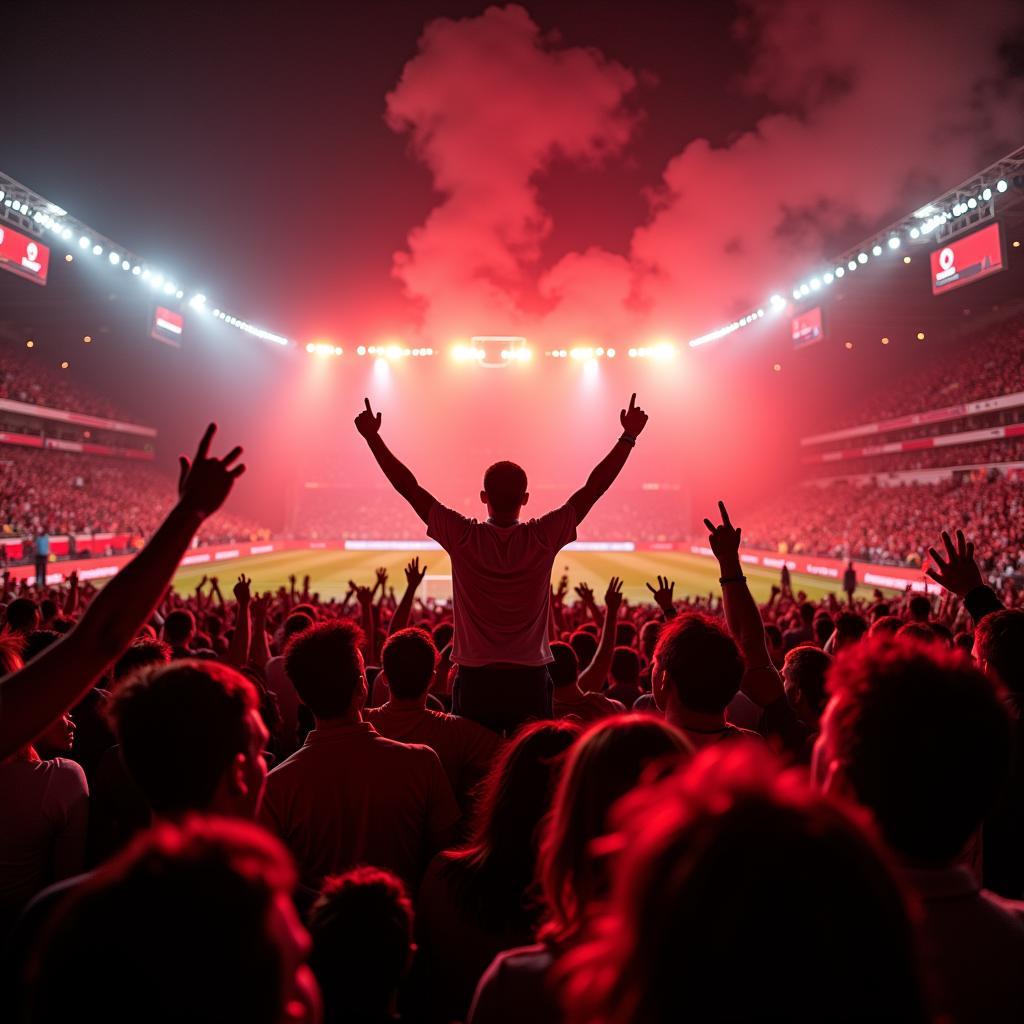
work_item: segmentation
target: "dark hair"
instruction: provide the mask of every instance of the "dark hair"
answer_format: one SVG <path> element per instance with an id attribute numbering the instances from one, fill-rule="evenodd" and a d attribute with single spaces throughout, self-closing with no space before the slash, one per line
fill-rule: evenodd
<path id="1" fill-rule="evenodd" d="M 835 625 L 831 616 L 826 612 L 818 612 L 815 617 L 813 624 L 813 630 L 816 642 L 823 646 L 835 629 Z"/>
<path id="2" fill-rule="evenodd" d="M 258 708 L 258 694 L 252 683 L 234 669 L 210 660 L 184 659 L 142 671 L 124 683 L 112 696 L 108 712 L 117 736 L 125 766 L 154 811 L 167 816 L 206 809 L 223 774 L 238 753 L 248 751 L 251 734 L 248 716 Z"/>
<path id="3" fill-rule="evenodd" d="M 907 607 L 911 619 L 917 621 L 926 621 L 930 618 L 932 609 L 930 600 L 925 594 L 915 594 L 909 599 Z"/>
<path id="4" fill-rule="evenodd" d="M 606 831 L 608 814 L 614 802 L 637 785 L 651 764 L 666 761 L 673 764 L 682 755 L 692 753 L 692 748 L 683 734 L 660 718 L 640 714 L 607 719 L 591 726 L 572 746 L 554 796 L 541 850 L 539 870 L 547 916 L 543 932 L 545 940 L 559 943 L 568 941 L 584 923 L 584 916 L 605 893 L 606 875 L 604 860 L 593 856 L 592 846 Z"/>
<path id="5" fill-rule="evenodd" d="M 684 707 L 698 711 L 716 713 L 723 711 L 738 692 L 745 668 L 743 658 L 734 640 L 718 621 L 701 613 L 689 612 L 680 615 L 663 626 L 655 653 L 655 657 L 666 676 L 679 701 Z"/>
<path id="6" fill-rule="evenodd" d="M 340 717 L 348 713 L 363 679 L 363 663 L 360 651 L 364 636 L 359 626 L 349 620 L 333 620 L 319 623 L 292 637 L 285 650 L 285 670 L 300 699 L 318 719 L 326 719 Z"/>
<path id="7" fill-rule="evenodd" d="M 849 642 L 860 640 L 867 631 L 868 625 L 864 618 L 856 612 L 842 611 L 835 618 L 835 631 L 837 639 Z"/>
<path id="8" fill-rule="evenodd" d="M 50 646 L 61 639 L 63 634 L 53 629 L 34 629 L 28 633 L 22 653 L 22 657 L 26 663 L 30 661 L 37 655 Z"/>
<path id="9" fill-rule="evenodd" d="M 440 652 L 451 642 L 454 634 L 454 623 L 450 620 L 445 620 L 433 626 L 432 637 L 436 649 Z"/>
<path id="10" fill-rule="evenodd" d="M 245 1021 L 249 1024 L 274 1024 L 282 1019 L 286 995 L 283 956 L 270 927 L 271 907 L 295 882 L 289 856 L 277 840 L 262 829 L 240 821 L 197 817 L 180 826 L 162 823 L 141 834 L 126 850 L 91 875 L 61 905 L 47 930 L 33 974 L 30 1020 L 38 1024 L 57 1024 L 72 1019 L 101 1020 L 110 1024 L 129 1024 L 143 1019 L 163 1024 L 192 1020 Z"/>
<path id="11" fill-rule="evenodd" d="M 826 676 L 833 659 L 819 648 L 809 644 L 793 647 L 786 655 L 783 668 L 787 691 L 791 688 L 800 694 L 817 719 L 827 703 Z"/>
<path id="12" fill-rule="evenodd" d="M 184 609 L 176 609 L 168 614 L 164 622 L 164 637 L 173 647 L 186 643 L 195 632 L 195 621 L 191 611 Z"/>
<path id="13" fill-rule="evenodd" d="M 438 653 L 428 632 L 416 627 L 407 627 L 390 635 L 384 643 L 381 658 L 381 666 L 386 676 L 388 685 L 392 695 L 400 699 L 409 699 L 421 697 L 429 687 L 438 664 Z"/>
<path id="14" fill-rule="evenodd" d="M 17 597 L 9 603 L 6 610 L 6 624 L 8 628 L 17 632 L 27 633 L 38 626 L 39 620 L 39 609 L 34 600 L 24 597 Z"/>
<path id="15" fill-rule="evenodd" d="M 620 646 L 613 650 L 610 672 L 611 676 L 614 681 L 631 685 L 636 685 L 639 678 L 641 667 L 639 655 L 633 648 Z"/>
<path id="16" fill-rule="evenodd" d="M 309 961 L 319 983 L 324 1002 L 325 1021 L 386 1019 L 390 1001 L 399 986 L 408 963 L 413 940 L 413 907 L 403 882 L 391 873 L 372 867 L 358 867 L 340 876 L 326 878 L 321 894 L 310 911 L 309 925 L 314 947 Z"/>
<path id="17" fill-rule="evenodd" d="M 576 682 L 579 674 L 579 660 L 573 647 L 569 644 L 559 641 L 555 641 L 549 644 L 554 661 L 548 665 L 548 670 L 555 687 L 565 686 Z"/>
<path id="18" fill-rule="evenodd" d="M 903 625 L 903 621 L 896 616 L 887 614 L 875 618 L 870 627 L 869 632 L 869 636 L 873 638 L 878 636 L 882 636 L 890 638 L 894 637 Z"/>
<path id="19" fill-rule="evenodd" d="M 113 676 L 115 681 L 121 680 L 141 669 L 152 665 L 165 664 L 172 660 L 172 651 L 170 645 L 163 640 L 153 639 L 136 639 L 124 652 L 114 665 Z"/>
<path id="20" fill-rule="evenodd" d="M 564 760 L 565 753 L 580 733 L 580 725 L 570 719 L 530 723 L 522 728 L 506 743 L 481 786 L 469 843 L 450 854 L 444 871 L 463 910 L 489 929 L 530 929 L 537 919 L 533 890 L 541 824 L 547 812 Z"/>
<path id="21" fill-rule="evenodd" d="M 579 666 L 584 667 L 589 666 L 593 659 L 599 646 L 599 642 L 595 635 L 584 629 L 580 628 L 573 632 L 568 641 L 576 654 Z"/>
<path id="22" fill-rule="evenodd" d="M 979 659 L 1009 692 L 1018 710 L 1024 708 L 1024 611 L 1017 609 L 1007 609 L 991 613 L 983 617 L 975 629 L 974 640 Z"/>
<path id="23" fill-rule="evenodd" d="M 297 612 L 293 611 L 285 620 L 282 631 L 284 640 L 288 640 L 293 636 L 304 631 L 314 624 L 314 618 L 306 612 Z"/>
<path id="24" fill-rule="evenodd" d="M 662 623 L 657 620 L 649 620 L 642 625 L 640 632 L 640 643 L 641 651 L 647 656 L 649 647 L 651 654 L 656 645 L 658 637 L 660 634 Z"/>
<path id="25" fill-rule="evenodd" d="M 616 623 L 615 645 L 630 647 L 634 645 L 637 637 L 637 631 L 635 626 L 632 622 L 621 620 Z"/>
<path id="26" fill-rule="evenodd" d="M 637 789 L 612 812 L 616 829 L 600 846 L 612 856 L 612 896 L 606 914 L 591 925 L 592 940 L 572 949 L 560 963 L 570 1024 L 600 1020 L 606 1024 L 664 1024 L 684 1020 L 782 1020 L 809 1024 L 823 1020 L 863 1021 L 877 1018 L 882 1004 L 889 1019 L 922 1024 L 929 1019 L 916 965 L 914 936 L 898 879 L 865 829 L 841 805 L 813 792 L 798 771 L 785 771 L 763 746 L 742 742 L 706 748 L 689 765 L 662 782 Z M 799 980 L 793 978 L 794 955 L 799 960 Z"/>
<path id="27" fill-rule="evenodd" d="M 816 611 L 814 605 L 804 600 L 799 606 L 798 610 L 800 619 L 804 625 L 812 625 Z"/>
<path id="28" fill-rule="evenodd" d="M 895 635 L 895 640 L 917 642 L 925 645 L 934 643 L 939 639 L 929 624 L 912 621 L 903 624 Z"/>
<path id="29" fill-rule="evenodd" d="M 0 677 L 21 669 L 24 663 L 21 653 L 24 647 L 24 635 L 14 632 L 5 627 L 0 632 Z"/>
<path id="30" fill-rule="evenodd" d="M 515 463 L 508 461 L 500 461 L 490 466 L 484 474 L 483 488 L 492 507 L 497 511 L 504 513 L 512 513 L 521 506 L 528 487 L 526 472 Z"/>
<path id="31" fill-rule="evenodd" d="M 1011 735 L 1008 716 L 991 681 L 966 663 L 962 656 L 934 645 L 926 647 L 900 640 L 889 644 L 871 642 L 839 656 L 828 678 L 833 700 L 824 721 L 823 756 L 841 764 L 859 802 L 871 810 L 887 840 L 896 851 L 920 863 L 943 865 L 959 854 L 993 804 L 1010 769 Z"/>

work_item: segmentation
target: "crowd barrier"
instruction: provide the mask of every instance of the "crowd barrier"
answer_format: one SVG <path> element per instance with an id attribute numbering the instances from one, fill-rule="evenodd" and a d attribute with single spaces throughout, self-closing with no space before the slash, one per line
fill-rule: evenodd
<path id="1" fill-rule="evenodd" d="M 331 541 L 281 540 L 219 545 L 193 548 L 181 559 L 181 568 L 210 565 L 211 569 L 224 562 L 283 551 L 320 550 L 355 551 L 418 551 L 441 550 L 433 540 L 388 540 L 348 539 Z M 840 559 L 745 549 L 740 558 L 745 564 L 780 571 L 784 565 L 792 572 L 821 578 L 841 584 L 848 561 Z M 941 593 L 941 587 L 925 578 L 921 569 L 854 561 L 853 565 L 860 584 L 885 589 L 905 590 L 908 586 L 916 592 Z M 47 573 L 47 584 L 60 584 L 74 571 L 83 580 L 100 580 L 112 577 L 132 558 L 131 554 L 52 562 Z M 714 555 L 708 546 L 687 541 L 659 542 L 615 541 L 577 541 L 567 546 L 565 550 L 626 553 L 635 551 L 652 552 L 681 552 L 710 558 Z M 35 570 L 33 565 L 20 565 L 9 569 L 12 579 L 35 583 Z"/>

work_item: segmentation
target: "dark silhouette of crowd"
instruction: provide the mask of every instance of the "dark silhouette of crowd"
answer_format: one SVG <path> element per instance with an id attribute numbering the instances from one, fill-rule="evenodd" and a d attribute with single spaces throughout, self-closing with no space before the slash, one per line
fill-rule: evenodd
<path id="1" fill-rule="evenodd" d="M 649 581 L 650 603 L 629 605 L 613 577 L 603 594 L 552 573 L 556 558 L 617 478 L 648 422 L 633 396 L 614 445 L 562 505 L 526 519 L 532 504 L 526 471 L 507 461 L 486 469 L 477 519 L 443 506 L 387 445 L 368 400 L 355 425 L 386 478 L 453 561 L 453 602 L 418 599 L 427 566 L 411 560 L 399 593 L 383 571 L 326 600 L 308 577 L 268 594 L 211 577 L 186 596 L 168 588 L 182 554 L 243 472 L 240 449 L 212 455 L 213 425 L 182 468 L 178 499 L 140 553 L 100 591 L 74 579 L 61 588 L 4 585 L 0 688 L 0 932 L 4 942 L 0 1015 L 13 1021 L 498 1022 L 851 1021 L 1014 1021 L 1024 1017 L 1024 611 L 1004 607 L 981 562 L 1010 554 L 991 531 L 980 543 L 977 517 L 951 535 L 940 522 L 927 566 L 942 595 L 836 596 L 812 604 L 783 573 L 768 602 L 757 604 L 743 574 L 743 532 L 723 505 L 705 522 L 721 580 L 713 595 L 681 596 L 668 576 Z M 963 522 L 963 493 L 953 493 L 934 513 Z"/>

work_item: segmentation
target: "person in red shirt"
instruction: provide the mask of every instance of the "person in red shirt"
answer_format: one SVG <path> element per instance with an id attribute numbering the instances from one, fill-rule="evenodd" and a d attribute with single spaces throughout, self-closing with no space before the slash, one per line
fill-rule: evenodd
<path id="1" fill-rule="evenodd" d="M 392 871 L 410 884 L 416 884 L 429 859 L 451 841 L 461 814 L 437 754 L 428 747 L 395 742 L 378 734 L 360 715 L 367 693 L 361 629 L 350 621 L 322 622 L 293 637 L 285 651 L 285 669 L 299 696 L 315 718 L 316 727 L 307 735 L 304 745 L 269 774 L 261 814 L 262 823 L 284 841 L 296 859 L 303 884 L 318 890 L 324 878 L 367 863 Z"/>
<path id="2" fill-rule="evenodd" d="M 392 486 L 406 499 L 427 526 L 427 534 L 449 553 L 452 564 L 455 628 L 452 661 L 458 668 L 453 688 L 453 710 L 506 734 L 528 719 L 551 717 L 552 682 L 547 667 L 553 660 L 548 640 L 551 570 L 558 551 L 575 538 L 578 525 L 618 476 L 649 417 L 636 405 L 634 393 L 628 408 L 619 413 L 623 432 L 609 454 L 592 471 L 586 483 L 563 506 L 537 519 L 521 522 L 520 515 L 529 498 L 526 472 L 513 462 L 497 462 L 486 471 L 480 496 L 489 516 L 482 524 L 445 507 L 420 485 L 413 473 L 391 453 L 380 436 L 381 413 L 373 413 L 368 399 L 354 422 Z"/>

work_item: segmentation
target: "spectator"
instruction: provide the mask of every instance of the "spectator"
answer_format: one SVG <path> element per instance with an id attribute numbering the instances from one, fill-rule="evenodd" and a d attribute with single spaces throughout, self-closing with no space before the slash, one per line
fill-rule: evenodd
<path id="1" fill-rule="evenodd" d="M 391 634 L 385 642 L 382 653 L 382 666 L 391 694 L 390 700 L 379 708 L 365 710 L 363 718 L 383 736 L 405 743 L 423 744 L 436 752 L 461 808 L 468 808 L 470 794 L 486 773 L 499 747 L 499 738 L 491 731 L 468 719 L 426 708 L 427 693 L 436 671 L 438 655 L 429 634 L 411 626 Z"/>
<path id="2" fill-rule="evenodd" d="M 295 856 L 304 885 L 318 890 L 324 878 L 367 863 L 389 870 L 415 885 L 431 855 L 446 846 L 461 815 L 436 752 L 427 747 L 400 743 L 380 736 L 359 714 L 368 690 L 360 647 L 362 631 L 349 621 L 322 622 L 292 637 L 286 652 L 286 671 L 298 695 L 314 716 L 316 725 L 302 747 L 269 774 L 261 821 L 284 841 Z M 361 822 L 361 827 L 352 829 L 350 822 Z"/>
<path id="3" fill-rule="evenodd" d="M 959 658 L 936 647 L 901 643 L 858 647 L 839 658 L 830 677 L 831 696 L 815 751 L 815 775 L 828 791 L 847 793 L 871 811 L 885 840 L 902 862 L 904 877 L 915 892 L 923 913 L 918 928 L 933 1011 L 937 1017 L 955 1020 L 1004 1021 L 1024 1018 L 1024 976 L 1018 968 L 1024 957 L 1024 904 L 1002 899 L 980 888 L 970 870 L 962 864 L 1009 774 L 1011 747 L 1010 723 L 993 684 Z"/>
<path id="4" fill-rule="evenodd" d="M 277 736 L 278 746 L 283 757 L 287 757 L 299 747 L 299 713 L 300 701 L 287 675 L 284 656 L 276 655 L 268 660 L 265 666 L 266 687 L 276 700 L 280 715 L 280 723 Z M 314 623 L 314 617 L 305 612 L 293 611 L 285 620 L 282 632 L 282 640 L 285 648 L 292 637 L 311 627 Z"/>
<path id="5" fill-rule="evenodd" d="M 632 646 L 618 646 L 613 650 L 610 672 L 611 684 L 605 693 L 610 699 L 615 700 L 630 708 L 643 691 L 640 684 L 641 666 L 640 656 Z"/>
<path id="6" fill-rule="evenodd" d="M 550 647 L 555 660 L 549 669 L 554 682 L 553 701 L 553 713 L 555 718 L 563 719 L 570 718 L 585 724 L 613 715 L 620 714 L 626 710 L 623 704 L 598 692 L 586 692 L 580 682 L 579 664 L 575 650 L 568 644 L 553 641 Z"/>
<path id="7" fill-rule="evenodd" d="M 186 1020 L 313 1024 L 319 1019 L 319 1000 L 315 980 L 305 963 L 310 941 L 289 898 L 295 874 L 285 852 L 274 839 L 249 824 L 194 818 L 180 825 L 162 824 L 147 833 L 81 887 L 50 930 L 33 978 L 33 994 L 28 1021 L 39 1024 L 79 1019 L 125 1024 L 143 1019 L 161 1024 Z"/>
<path id="8" fill-rule="evenodd" d="M 893 1020 L 923 1024 L 928 1018 L 917 977 L 912 933 L 900 886 L 876 845 L 854 819 L 837 804 L 814 795 L 795 772 L 782 772 L 765 750 L 740 743 L 703 750 L 691 764 L 659 784 L 639 789 L 617 810 L 614 835 L 602 845 L 613 855 L 611 897 L 606 913 L 589 925 L 587 942 L 566 954 L 561 969 L 568 975 L 564 1003 L 571 1024 L 659 1024 L 687 1020 L 782 1020 L 790 1022 Z M 794 950 L 799 950 L 799 976 L 793 974 Z"/>
<path id="9" fill-rule="evenodd" d="M 798 719 L 815 735 L 818 731 L 820 718 L 827 702 L 826 677 L 833 659 L 814 645 L 800 645 L 787 652 L 782 672 L 787 697 Z"/>
<path id="10" fill-rule="evenodd" d="M 529 497 L 525 472 L 512 462 L 499 462 L 487 469 L 480 497 L 489 510 L 485 524 L 464 517 L 438 503 L 388 449 L 379 435 L 381 416 L 372 412 L 368 399 L 355 422 L 391 485 L 405 498 L 428 527 L 428 534 L 450 554 L 453 566 L 455 628 L 452 661 L 458 668 L 453 691 L 453 710 L 499 731 L 511 731 L 528 718 L 545 718 L 551 715 L 551 681 L 547 667 L 552 660 L 547 638 L 550 612 L 549 589 L 553 563 L 559 549 L 575 538 L 578 525 L 618 476 L 649 417 L 635 405 L 635 396 L 619 417 L 624 433 L 581 488 L 559 509 L 524 525 L 518 518 Z"/>
<path id="11" fill-rule="evenodd" d="M 414 953 L 412 903 L 401 880 L 375 868 L 363 867 L 326 880 L 323 890 L 311 911 L 309 926 L 313 944 L 310 964 L 319 984 L 324 1004 L 324 1024 L 380 1024 L 396 1020 L 398 989 L 410 967 Z"/>

